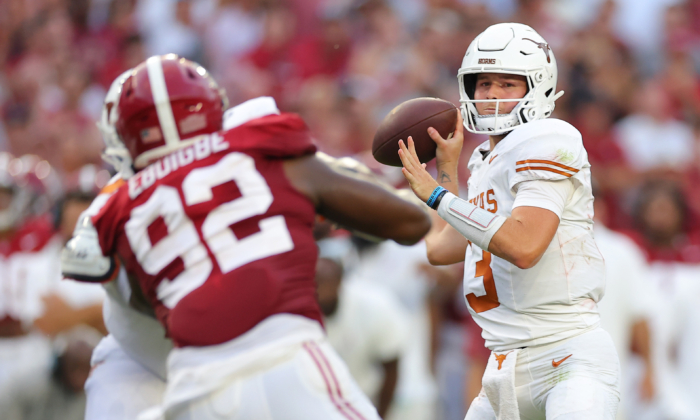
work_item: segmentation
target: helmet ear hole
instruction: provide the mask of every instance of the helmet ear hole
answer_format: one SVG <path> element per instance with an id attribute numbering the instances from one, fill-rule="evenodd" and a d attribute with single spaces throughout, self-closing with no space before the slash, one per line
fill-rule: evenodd
<path id="1" fill-rule="evenodd" d="M 474 99 L 474 97 L 476 86 L 476 74 L 467 74 L 463 76 L 463 83 L 465 92 L 470 99 Z"/>
<path id="2" fill-rule="evenodd" d="M 553 88 L 548 89 L 545 93 L 545 96 L 548 97 L 550 96 L 553 91 Z"/>

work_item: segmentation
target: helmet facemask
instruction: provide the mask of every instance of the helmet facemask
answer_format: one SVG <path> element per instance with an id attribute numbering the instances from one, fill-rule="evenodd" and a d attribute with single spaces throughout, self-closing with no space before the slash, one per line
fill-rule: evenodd
<path id="1" fill-rule="evenodd" d="M 102 111 L 101 118 L 97 123 L 97 126 L 100 131 L 106 147 L 101 156 L 104 161 L 113 166 L 123 179 L 127 179 L 134 175 L 133 166 L 133 161 L 129 152 L 125 145 L 118 136 L 115 126 L 118 116 L 118 104 L 123 84 L 131 72 L 130 69 L 119 76 L 112 84 L 106 96 Z"/>

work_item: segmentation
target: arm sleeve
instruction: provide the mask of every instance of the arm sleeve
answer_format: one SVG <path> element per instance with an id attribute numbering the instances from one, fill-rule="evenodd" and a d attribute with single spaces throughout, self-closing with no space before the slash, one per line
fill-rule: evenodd
<path id="1" fill-rule="evenodd" d="M 574 185 L 569 179 L 564 180 L 555 181 L 535 180 L 522 182 L 515 187 L 516 191 L 516 196 L 514 201 L 513 208 L 525 206 L 544 208 L 553 212 L 561 219 L 562 214 L 567 203 L 574 191 Z"/>

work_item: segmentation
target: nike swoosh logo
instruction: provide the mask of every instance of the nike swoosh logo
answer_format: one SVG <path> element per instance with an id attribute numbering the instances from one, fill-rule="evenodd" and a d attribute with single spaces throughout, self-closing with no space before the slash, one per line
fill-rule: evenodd
<path id="1" fill-rule="evenodd" d="M 552 366 L 555 368 L 557 368 L 559 365 L 573 355 L 571 354 L 558 361 L 552 361 Z"/>
<path id="2" fill-rule="evenodd" d="M 490 164 L 498 155 L 494 155 L 494 156 L 490 158 L 489 163 Z"/>

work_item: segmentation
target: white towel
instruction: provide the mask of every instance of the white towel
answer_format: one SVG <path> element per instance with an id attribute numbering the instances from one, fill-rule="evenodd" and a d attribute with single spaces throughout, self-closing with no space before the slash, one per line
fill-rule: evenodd
<path id="1" fill-rule="evenodd" d="M 494 410 L 497 420 L 520 420 L 517 398 L 515 388 L 515 368 L 519 349 L 499 353 L 492 352 L 488 362 L 486 370 L 482 380 L 482 386 Z"/>

